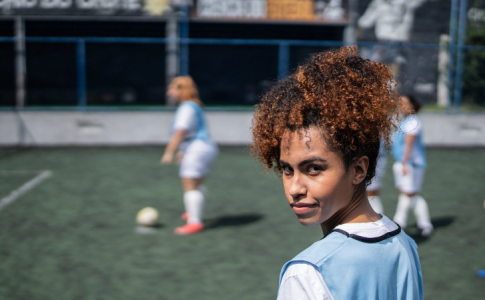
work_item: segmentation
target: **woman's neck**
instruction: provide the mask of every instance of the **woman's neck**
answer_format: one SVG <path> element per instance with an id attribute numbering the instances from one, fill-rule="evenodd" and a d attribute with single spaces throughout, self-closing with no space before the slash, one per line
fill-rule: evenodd
<path id="1" fill-rule="evenodd" d="M 376 213 L 372 208 L 370 204 L 364 189 L 364 191 L 355 196 L 349 204 L 348 211 L 342 216 L 340 221 L 338 220 L 331 220 L 335 215 L 325 222 L 321 224 L 321 226 L 324 236 L 325 236 L 337 226 L 341 224 L 352 223 L 365 223 L 374 222 L 379 220 L 383 217 L 381 215 Z"/>
<path id="2" fill-rule="evenodd" d="M 382 216 L 374 211 L 370 204 L 370 203 L 366 194 L 362 194 L 358 207 L 355 208 L 342 222 L 342 224 L 349 223 L 363 223 L 374 222 L 380 220 Z"/>

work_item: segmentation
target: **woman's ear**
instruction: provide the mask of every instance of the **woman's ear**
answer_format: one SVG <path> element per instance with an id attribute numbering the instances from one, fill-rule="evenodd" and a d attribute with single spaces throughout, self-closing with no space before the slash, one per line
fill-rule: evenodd
<path id="1" fill-rule="evenodd" d="M 353 167 L 355 172 L 354 173 L 354 177 L 352 181 L 353 185 L 359 185 L 366 178 L 369 165 L 369 160 L 367 156 L 361 156 L 354 162 Z"/>

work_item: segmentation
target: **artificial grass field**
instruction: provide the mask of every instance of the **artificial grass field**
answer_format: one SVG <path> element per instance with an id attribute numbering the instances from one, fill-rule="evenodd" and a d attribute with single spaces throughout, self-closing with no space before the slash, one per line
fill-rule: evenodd
<path id="1" fill-rule="evenodd" d="M 206 183 L 208 191 L 205 214 L 206 231 L 192 236 L 174 236 L 173 229 L 181 224 L 180 215 L 183 211 L 182 193 L 176 165 L 161 166 L 159 161 L 163 151 L 162 147 L 134 147 L 130 148 L 0 148 L 0 170 L 51 170 L 52 176 L 22 195 L 14 202 L 0 210 L 0 299 L 200 299 L 275 299 L 280 268 L 288 260 L 322 236 L 320 229 L 301 226 L 287 204 L 280 180 L 272 172 L 265 174 L 264 169 L 250 157 L 248 148 L 223 148 Z M 460 150 L 428 149 L 429 164 L 422 193 L 429 204 L 432 220 L 437 230 L 429 239 L 416 238 L 423 271 L 425 299 L 485 299 L 485 278 L 476 277 L 476 271 L 485 268 L 485 213 L 482 208 L 485 197 L 485 150 Z M 153 206 L 160 211 L 162 224 L 151 232 L 139 233 L 134 219 L 137 211 L 146 206 Z M 34 177 L 37 173 L 18 173 L 0 172 L 0 199 Z M 389 160 L 381 194 L 387 215 L 392 217 L 397 199 Z M 412 236 L 415 232 L 411 226 L 408 231 Z"/>

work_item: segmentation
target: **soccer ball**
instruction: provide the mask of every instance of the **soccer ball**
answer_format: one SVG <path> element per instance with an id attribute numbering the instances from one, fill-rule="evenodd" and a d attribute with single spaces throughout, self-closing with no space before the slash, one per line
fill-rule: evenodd
<path id="1" fill-rule="evenodd" d="M 159 218 L 159 213 L 155 208 L 149 207 L 145 207 L 138 212 L 136 218 L 137 223 L 144 226 L 154 226 L 158 224 Z"/>

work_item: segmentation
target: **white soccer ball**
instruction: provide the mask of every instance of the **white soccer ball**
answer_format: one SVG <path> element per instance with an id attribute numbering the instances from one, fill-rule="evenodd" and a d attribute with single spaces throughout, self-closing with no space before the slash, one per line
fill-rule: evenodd
<path id="1" fill-rule="evenodd" d="M 144 226 L 153 226 L 158 224 L 159 220 L 159 213 L 155 208 L 149 207 L 145 207 L 138 212 L 136 218 L 137 223 Z"/>

